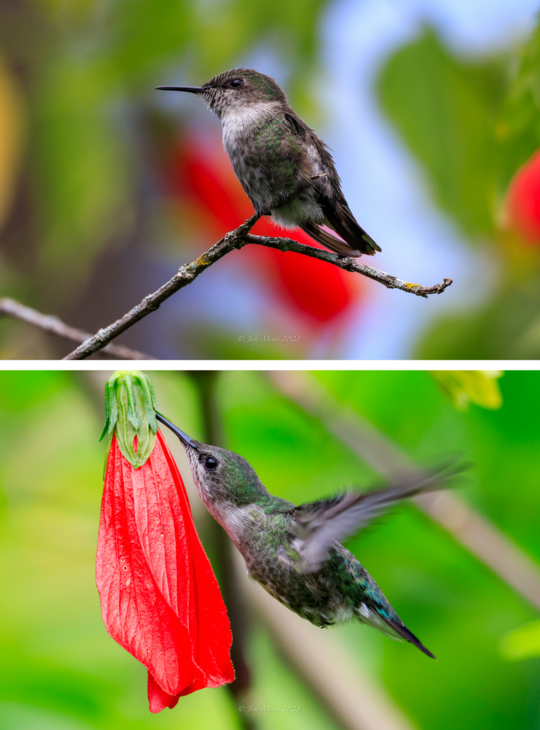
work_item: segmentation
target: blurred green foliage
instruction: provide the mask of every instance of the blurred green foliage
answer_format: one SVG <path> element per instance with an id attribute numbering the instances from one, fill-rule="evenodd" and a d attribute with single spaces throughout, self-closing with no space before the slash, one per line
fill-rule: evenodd
<path id="1" fill-rule="evenodd" d="M 279 49 L 299 77 L 313 61 L 315 32 L 321 0 L 305 15 L 302 1 L 293 6 L 281 0 L 271 6 L 246 0 L 234 3 L 195 3 L 185 0 L 116 0 L 102 5 L 94 3 L 75 4 L 67 14 L 63 5 L 49 3 L 47 16 L 48 28 L 59 45 L 35 81 L 37 177 L 40 188 L 41 219 L 46 242 L 42 254 L 51 268 L 70 263 L 70 285 L 76 287 L 85 271 L 111 236 L 133 223 L 130 207 L 139 192 L 135 186 L 140 180 L 137 168 L 142 162 L 133 152 L 131 134 L 137 134 L 137 118 L 127 112 L 140 111 L 154 103 L 156 79 L 165 77 L 171 68 L 187 67 L 191 76 L 200 83 L 246 55 L 266 39 L 279 38 Z"/>
<path id="2" fill-rule="evenodd" d="M 503 91 L 502 78 L 503 64 L 499 61 L 467 61 L 455 57 L 442 43 L 434 31 L 428 29 L 417 39 L 394 54 L 385 64 L 379 80 L 379 91 L 383 109 L 397 127 L 405 142 L 425 171 L 437 203 L 458 222 L 465 233 L 473 238 L 493 231 L 493 201 L 496 188 L 498 158 L 493 129 L 493 117 Z"/>
<path id="3" fill-rule="evenodd" d="M 181 241 L 159 205 L 160 173 L 155 147 L 171 145 L 175 121 L 160 108 L 155 86 L 181 76 L 199 84 L 226 68 L 238 65 L 263 49 L 271 52 L 290 73 L 287 88 L 298 110 L 315 109 L 308 82 L 317 71 L 317 29 L 328 0 L 277 0 L 270 4 L 239 0 L 233 2 L 178 0 L 114 0 L 105 3 L 94 0 L 14 0 L 0 5 L 0 228 L 4 253 L 0 263 L 1 291 L 45 312 L 53 311 L 65 319 L 93 331 L 133 305 L 155 283 L 148 260 L 164 281 L 162 263 L 149 248 L 157 242 L 164 249 L 173 238 L 176 260 L 182 260 Z M 46 357 L 66 347 L 4 320 L 0 329 L 1 357 Z M 146 291 L 140 292 L 140 280 L 145 281 Z M 138 250 L 141 236 L 145 246 Z"/>
<path id="4" fill-rule="evenodd" d="M 502 198 L 513 175 L 540 146 L 538 115 L 540 111 L 540 23 L 525 45 L 511 54 L 468 58 L 460 57 L 445 46 L 434 29 L 426 28 L 420 36 L 397 51 L 384 63 L 379 75 L 378 92 L 383 109 L 422 168 L 436 201 L 445 212 L 460 225 L 464 233 L 473 241 L 483 235 L 494 235 L 500 226 Z"/>
<path id="5" fill-rule="evenodd" d="M 511 660 L 514 660 L 540 656 L 540 619 L 526 624 L 511 631 L 501 639 L 501 649 L 503 656 Z"/>
<path id="6" fill-rule="evenodd" d="M 238 728 L 236 711 L 226 690 L 205 690 L 182 699 L 177 708 L 152 717 L 147 709 L 145 669 L 108 637 L 101 621 L 94 571 L 104 445 L 97 443 L 103 423 L 103 387 L 109 373 L 3 372 L 0 376 L 0 431 L 3 447 L 0 475 L 0 575 L 3 597 L 0 607 L 0 728 L 7 730 L 138 728 Z M 500 648 L 505 636 L 537 618 L 535 610 L 411 505 L 406 505 L 349 541 L 348 545 L 372 574 L 405 622 L 439 656 L 436 664 L 406 644 L 399 644 L 357 623 L 331 630 L 333 640 L 378 681 L 412 720 L 425 730 L 533 728 L 539 724 L 540 657 L 510 662 Z M 321 372 L 316 375 L 337 401 L 352 408 L 419 462 L 428 463 L 460 450 L 475 466 L 458 488 L 459 494 L 540 563 L 540 535 L 538 530 L 540 461 L 540 376 L 534 372 L 507 372 L 500 382 L 504 405 L 495 411 L 473 405 L 465 412 L 457 411 L 427 372 Z M 365 486 L 380 478 L 325 430 L 325 426 L 278 393 L 263 373 L 230 372 L 220 374 L 217 393 L 226 445 L 247 457 L 271 492 L 296 502 L 314 500 L 351 484 Z M 264 705 L 301 705 L 300 713 L 261 713 L 257 718 L 263 728 L 334 728 L 317 701 L 281 657 L 264 628 L 254 621 L 249 635 L 248 656 L 252 667 L 255 698 Z M 198 391 L 187 373 L 150 372 L 160 407 L 195 439 L 203 433 Z M 177 439 L 167 436 L 184 476 L 188 466 Z M 205 514 L 198 497 L 189 495 L 203 538 Z M 520 646 L 535 646 L 532 634 Z"/>
<path id="7" fill-rule="evenodd" d="M 540 148 L 540 129 L 538 123 L 538 117 L 540 110 L 540 21 L 528 41 L 520 51 L 515 64 L 517 68 L 511 78 L 507 93 L 497 116 L 495 130 L 501 149 L 501 177 L 504 184 L 508 184 L 512 176 L 520 166 L 524 164 L 534 152 Z"/>
<path id="8" fill-rule="evenodd" d="M 483 282 L 490 281 L 489 290 L 481 305 L 469 306 L 465 303 L 435 319 L 421 336 L 414 355 L 421 359 L 535 359 L 540 357 L 540 247 L 528 246 L 505 227 L 505 195 L 512 177 L 540 146 L 540 23 L 522 46 L 485 57 L 461 57 L 445 46 L 435 30 L 427 28 L 415 39 L 396 51 L 383 65 L 379 75 L 378 92 L 382 109 L 421 168 L 427 188 L 435 203 L 460 230 L 466 242 L 482 252 L 483 260 L 480 276 Z"/>

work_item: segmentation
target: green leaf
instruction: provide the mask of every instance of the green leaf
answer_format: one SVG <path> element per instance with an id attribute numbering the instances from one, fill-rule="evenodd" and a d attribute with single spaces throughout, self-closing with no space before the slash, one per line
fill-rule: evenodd
<path id="1" fill-rule="evenodd" d="M 456 58 L 443 45 L 433 30 L 427 28 L 419 38 L 397 51 L 384 65 L 378 81 L 378 92 L 382 106 L 406 145 L 420 163 L 426 176 L 436 203 L 456 220 L 467 235 L 476 236 L 492 232 L 494 228 L 494 203 L 497 189 L 498 151 L 494 140 L 492 118 L 503 89 L 503 74 L 498 62 L 469 62 Z"/>
<path id="2" fill-rule="evenodd" d="M 497 117 L 495 126 L 496 136 L 501 148 L 501 178 L 505 188 L 514 174 L 540 146 L 540 126 L 538 122 L 540 111 L 540 21 L 522 50 L 514 77 L 510 81 L 508 92 Z"/>

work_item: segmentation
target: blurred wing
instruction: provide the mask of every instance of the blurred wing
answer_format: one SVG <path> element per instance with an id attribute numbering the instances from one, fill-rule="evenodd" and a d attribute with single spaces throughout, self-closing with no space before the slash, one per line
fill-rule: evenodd
<path id="1" fill-rule="evenodd" d="M 467 467 L 454 465 L 442 466 L 430 471 L 426 471 L 413 475 L 394 485 L 385 488 L 364 493 L 346 493 L 327 500 L 299 505 L 293 512 L 300 540 L 298 547 L 306 566 L 306 573 L 318 570 L 326 558 L 330 549 L 336 541 L 341 542 L 349 536 L 357 532 L 398 502 L 425 492 L 445 488 L 449 479 Z"/>

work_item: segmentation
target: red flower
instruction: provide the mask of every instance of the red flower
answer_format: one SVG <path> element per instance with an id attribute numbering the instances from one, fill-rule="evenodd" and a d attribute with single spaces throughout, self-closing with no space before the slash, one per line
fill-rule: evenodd
<path id="1" fill-rule="evenodd" d="M 515 232 L 525 243 L 535 245 L 540 244 L 540 151 L 537 151 L 526 164 L 521 167 L 516 173 L 510 184 L 506 198 L 505 211 L 505 227 Z"/>
<path id="2" fill-rule="evenodd" d="M 96 571 L 97 586 L 100 593 L 103 619 L 109 635 L 148 668 L 148 694 L 150 710 L 155 713 L 177 704 L 179 697 L 205 687 L 216 687 L 234 680 L 234 671 L 229 654 L 232 638 L 228 617 L 212 568 L 196 533 L 183 481 L 162 434 L 158 431 L 154 447 L 145 463 L 137 469 L 123 455 L 115 434 L 113 434 L 106 472 L 99 531 Z"/>

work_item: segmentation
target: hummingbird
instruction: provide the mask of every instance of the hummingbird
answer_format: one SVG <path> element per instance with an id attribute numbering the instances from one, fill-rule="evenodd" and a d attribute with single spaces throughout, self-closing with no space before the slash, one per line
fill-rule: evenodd
<path id="1" fill-rule="evenodd" d="M 226 532 L 245 560 L 249 576 L 259 582 L 267 592 L 295 613 L 321 628 L 354 619 L 371 626 L 392 638 L 409 642 L 429 657 L 436 658 L 403 623 L 374 580 L 354 555 L 341 544 L 345 538 L 361 529 L 397 502 L 422 493 L 442 488 L 448 480 L 464 468 L 448 465 L 422 472 L 387 487 L 364 492 L 346 492 L 328 499 L 297 505 L 269 493 L 247 460 L 232 451 L 202 443 L 190 437 L 157 412 L 157 418 L 178 436 L 187 454 L 194 482 L 206 508 Z"/>
<path id="2" fill-rule="evenodd" d="M 229 156 L 235 173 L 258 214 L 271 216 L 273 222 L 286 228 L 299 227 L 320 244 L 342 256 L 358 257 L 363 254 L 372 255 L 381 249 L 357 222 L 342 192 L 340 179 L 328 147 L 317 135 L 291 108 L 286 95 L 273 78 L 252 69 L 236 68 L 217 75 L 200 87 L 159 86 L 159 90 L 179 91 L 197 94 L 221 121 L 224 147 Z"/>

